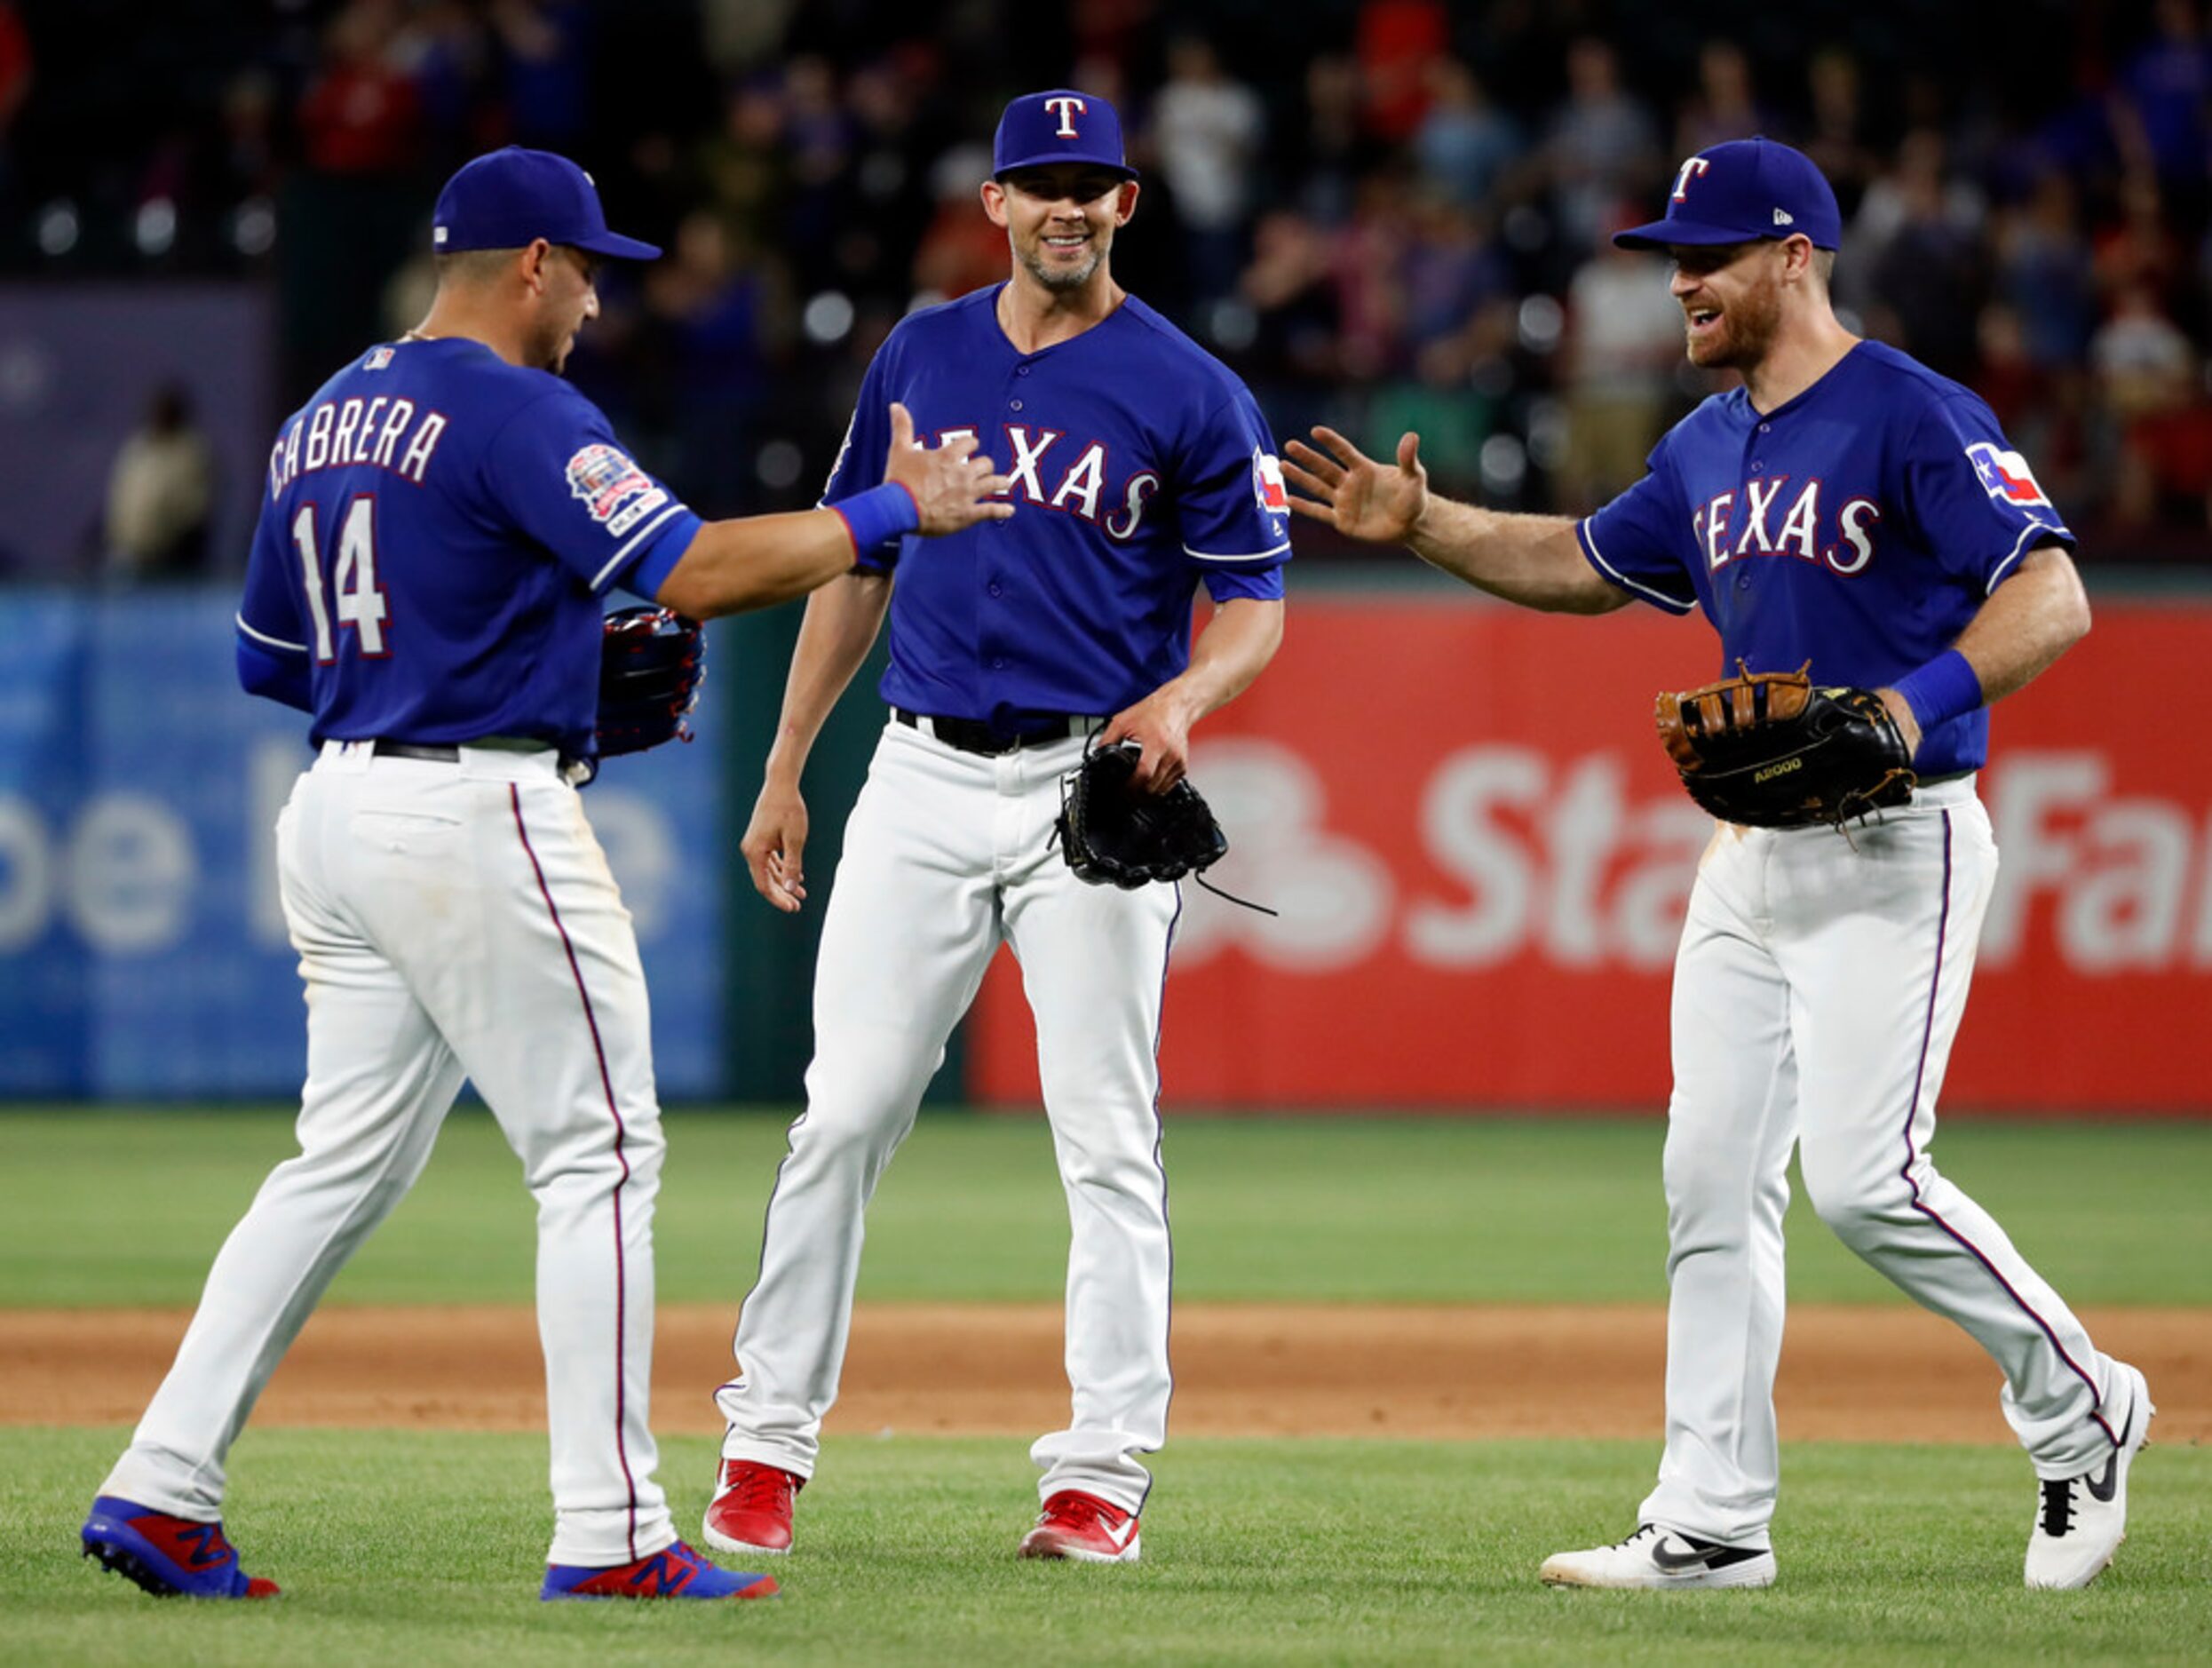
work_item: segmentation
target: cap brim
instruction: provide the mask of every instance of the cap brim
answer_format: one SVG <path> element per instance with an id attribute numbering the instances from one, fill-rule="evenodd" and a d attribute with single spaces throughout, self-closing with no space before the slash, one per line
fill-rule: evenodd
<path id="1" fill-rule="evenodd" d="M 1614 234 L 1612 241 L 1617 247 L 1634 250 L 1661 250 L 1675 245 L 1695 247 L 1716 246 L 1760 241 L 1761 234 L 1739 228 L 1670 218 L 1628 228 Z"/>
<path id="2" fill-rule="evenodd" d="M 1798 226 L 1779 227 L 1772 231 L 1747 231 L 1743 228 L 1677 220 L 1661 220 L 1626 229 L 1613 235 L 1612 242 L 1620 248 L 1641 250 L 1662 250 L 1670 246 L 1712 247 L 1762 241 L 1780 241 L 1803 232 Z M 1816 247 L 1832 250 L 1835 246 L 1812 238 Z"/>
<path id="3" fill-rule="evenodd" d="M 641 261 L 658 259 L 663 252 L 659 247 L 611 232 L 607 232 L 590 238 L 575 240 L 572 246 L 607 258 Z"/>
<path id="4" fill-rule="evenodd" d="M 1063 152 L 1043 154 L 1008 162 L 995 168 L 991 178 L 1003 180 L 1007 174 L 1025 169 L 1047 167 L 1066 164 L 1094 168 L 1114 173 L 1125 179 L 1133 180 L 1139 179 L 1138 171 L 1123 163 L 1118 163 L 1100 158 L 1074 155 Z"/>

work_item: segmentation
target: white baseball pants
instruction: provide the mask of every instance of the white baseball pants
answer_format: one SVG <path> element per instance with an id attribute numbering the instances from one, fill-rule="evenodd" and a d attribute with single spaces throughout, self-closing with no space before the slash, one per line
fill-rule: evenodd
<path id="1" fill-rule="evenodd" d="M 337 1272 L 415 1182 L 464 1078 L 474 1082 L 519 1156 L 538 1209 L 537 1301 L 547 1378 L 555 1527 L 550 1561 L 604 1567 L 649 1555 L 675 1540 L 646 1419 L 654 1307 L 651 1219 L 664 1147 L 649 1055 L 647 998 L 630 919 L 574 790 L 559 775 L 553 752 L 463 747 L 457 764 L 374 756 L 369 743 L 329 743 L 299 781 L 277 824 L 282 902 L 306 989 L 309 1060 L 297 1128 L 301 1154 L 274 1169 L 218 1255 L 175 1362 L 102 1491 L 198 1521 L 220 1515 L 226 1456 L 266 1381 Z"/>
<path id="2" fill-rule="evenodd" d="M 844 1362 L 867 1205 L 1002 940 L 1015 950 L 1037 1029 L 1043 1096 L 1070 1215 L 1065 1365 L 1073 1393 L 1070 1425 L 1033 1445 L 1043 1496 L 1074 1488 L 1138 1512 L 1151 1480 L 1136 1457 L 1162 1445 L 1171 1385 L 1168 1357 L 1170 1252 L 1155 1060 L 1165 968 L 1180 895 L 1166 884 L 1124 891 L 1077 881 L 1051 838 L 1063 775 L 1081 760 L 1077 738 L 991 758 L 963 753 L 895 722 L 887 726 L 851 819 L 824 925 L 814 984 L 815 1054 L 767 1212 L 759 1279 L 745 1302 L 734 1344 L 741 1375 L 717 1394 L 729 1428 L 722 1452 L 811 1477 Z"/>
<path id="3" fill-rule="evenodd" d="M 2116 1440 L 2101 1416 L 2113 1363 L 1988 1215 L 1936 1171 L 1931 1155 L 1937 1098 L 1967 997 L 1978 934 L 1999 862 L 1987 816 L 1970 778 L 1920 790 L 1912 806 L 1852 828 L 1848 838 L 1829 830 L 1762 830 L 1720 826 L 1701 862 L 1677 963 L 1672 1003 L 1674 1088 L 1664 1159 L 1670 1292 L 1665 1455 L 1639 1519 L 1717 1542 L 1764 1545 L 1777 1496 L 1779 1457 L 1772 1387 L 1783 1334 L 1786 1168 L 1794 1144 L 1813 1209 L 1846 1244 L 1923 1307 L 1965 1327 L 2003 1371 L 2001 1407 L 2043 1478 L 2073 1476 L 2100 1462 Z"/>

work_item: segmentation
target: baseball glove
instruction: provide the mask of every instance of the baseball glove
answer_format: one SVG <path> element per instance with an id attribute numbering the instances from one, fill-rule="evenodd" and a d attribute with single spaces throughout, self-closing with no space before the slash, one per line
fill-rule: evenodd
<path id="1" fill-rule="evenodd" d="M 1056 826 L 1063 855 L 1079 879 L 1132 890 L 1153 881 L 1173 881 L 1210 866 L 1227 852 L 1227 840 L 1203 798 L 1186 778 L 1158 795 L 1133 788 L 1131 781 L 1142 751 L 1137 743 L 1125 742 L 1090 751 L 1080 766 L 1062 778 L 1062 807 Z"/>
<path id="2" fill-rule="evenodd" d="M 1907 805 L 1916 781 L 1902 735 L 1878 695 L 1866 689 L 1812 685 L 1805 668 L 1793 673 L 1751 673 L 1740 662 L 1740 675 L 1698 689 L 1658 696 L 1655 715 L 1659 732 L 1691 798 L 1715 817 L 1739 824 L 1772 828 L 1835 825 L 1883 808 Z"/>
<path id="3" fill-rule="evenodd" d="M 647 750 L 676 738 L 690 741 L 693 734 L 685 719 L 695 705 L 704 674 L 705 642 L 701 624 L 668 608 L 638 606 L 610 613 L 604 621 L 596 738 L 599 755 L 609 757 Z"/>

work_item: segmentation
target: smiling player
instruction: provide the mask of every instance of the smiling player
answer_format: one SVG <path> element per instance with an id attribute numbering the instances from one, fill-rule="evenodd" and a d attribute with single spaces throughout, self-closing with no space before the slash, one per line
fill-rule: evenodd
<path id="1" fill-rule="evenodd" d="M 1617 1545 L 1553 1556 L 1541 1576 L 1554 1585 L 1652 1589 L 1764 1586 L 1776 1577 L 1769 1533 L 1780 1475 L 1772 1386 L 1782 1336 L 1785 1172 L 1795 1146 L 1813 1208 L 1851 1249 L 1923 1306 L 1964 1327 L 2003 1371 L 2001 1404 L 2040 1479 L 2025 1572 L 2029 1587 L 2080 1588 L 2107 1565 L 2125 1530 L 2127 1475 L 2153 1409 L 2141 1372 L 2096 1350 L 2081 1323 L 1981 1209 L 1936 1171 L 1930 1155 L 1937 1097 L 1961 1016 L 1998 857 L 1974 780 L 1988 747 L 1987 705 L 2046 670 L 2089 625 L 2068 531 L 1980 399 L 1891 348 L 1851 336 L 1830 309 L 1827 282 L 1841 234 L 1835 197 L 1812 162 L 1788 147 L 1757 138 L 1716 145 L 1683 163 L 1662 219 L 1618 234 L 1623 246 L 1668 250 L 1693 363 L 1741 373 L 1743 386 L 1705 401 L 1660 441 L 1643 481 L 1586 520 L 1494 513 L 1430 495 L 1412 433 L 1386 469 L 1327 429 L 1288 449 L 1296 508 L 1358 538 L 1402 541 L 1429 562 L 1502 598 L 1544 609 L 1599 615 L 1640 599 L 1675 614 L 1702 611 L 1721 633 L 1724 664 L 1878 690 L 1917 756 L 1912 804 L 1851 830 L 1717 827 L 1700 866 L 1674 973 L 1673 1091 L 1664 1163 L 1670 1292 L 1665 1456 L 1634 1533 Z"/>
<path id="2" fill-rule="evenodd" d="M 1051 841 L 1063 776 L 1093 740 L 1139 743 L 1138 786 L 1163 791 L 1185 773 L 1191 727 L 1255 679 L 1280 642 L 1288 517 L 1272 441 L 1251 396 L 1230 372 L 1112 280 L 1110 250 L 1139 195 L 1113 107 L 1094 95 L 1062 90 L 1017 99 L 1003 115 L 982 207 L 1011 244 L 1011 281 L 905 319 L 871 363 L 829 497 L 873 487 L 887 449 L 878 406 L 900 400 L 926 436 L 982 438 L 1010 478 L 1013 518 L 932 545 L 896 579 L 839 581 L 811 599 L 744 852 L 757 890 L 780 909 L 802 906 L 807 816 L 798 779 L 813 741 L 890 614 L 889 720 L 851 820 L 821 939 L 814 989 L 815 1057 L 767 1215 L 761 1267 L 734 1340 L 741 1375 L 718 1394 L 729 1427 L 705 1539 L 748 1555 L 790 1548 L 793 1493 L 814 1473 L 821 1418 L 837 1394 L 867 1203 L 999 944 L 1013 947 L 1037 1026 L 1043 1092 L 1072 1222 L 1066 1290 L 1070 1425 L 1035 1444 L 1044 1511 L 1019 1547 L 1023 1556 L 1133 1562 L 1150 1474 L 1138 1458 L 1165 1440 L 1170 1253 L 1155 1060 L 1164 973 L 1180 894 L 1164 883 L 1126 891 L 1080 882 Z M 1194 592 L 1202 584 L 1217 607 L 1193 646 L 1189 637 Z"/>

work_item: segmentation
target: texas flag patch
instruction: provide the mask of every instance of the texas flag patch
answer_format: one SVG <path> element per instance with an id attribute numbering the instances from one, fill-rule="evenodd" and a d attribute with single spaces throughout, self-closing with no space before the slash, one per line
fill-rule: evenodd
<path id="1" fill-rule="evenodd" d="M 1253 455 L 1253 481 L 1257 499 L 1262 509 L 1273 513 L 1286 513 L 1288 510 L 1287 490 L 1279 458 L 1256 447 Z"/>
<path id="2" fill-rule="evenodd" d="M 1988 494 L 2000 502 L 2019 506 L 2048 505 L 2049 502 L 2036 481 L 2026 460 L 2019 453 L 2002 449 L 1992 442 L 1976 442 L 1966 447 L 1966 455 Z"/>

